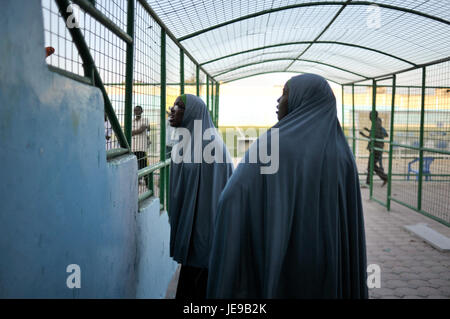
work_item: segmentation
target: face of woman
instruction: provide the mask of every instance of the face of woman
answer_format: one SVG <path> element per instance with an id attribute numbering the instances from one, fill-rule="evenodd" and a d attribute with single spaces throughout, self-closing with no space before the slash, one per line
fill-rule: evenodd
<path id="1" fill-rule="evenodd" d="M 277 115 L 279 121 L 283 118 L 288 114 L 288 88 L 287 83 L 286 83 L 283 89 L 283 93 L 281 97 L 276 101 L 278 101 L 277 112 L 276 111 Z"/>
<path id="2" fill-rule="evenodd" d="M 169 118 L 168 116 L 169 124 L 173 127 L 180 127 L 183 119 L 185 109 L 185 105 L 181 97 L 178 97 L 175 101 L 173 106 L 170 109 Z"/>

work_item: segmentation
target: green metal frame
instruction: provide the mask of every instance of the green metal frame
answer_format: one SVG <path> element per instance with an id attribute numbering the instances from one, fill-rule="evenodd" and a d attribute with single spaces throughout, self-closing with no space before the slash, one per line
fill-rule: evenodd
<path id="1" fill-rule="evenodd" d="M 307 46 L 296 58 L 295 60 L 297 60 L 307 52 L 319 39 L 329 28 L 334 22 L 342 12 L 352 0 L 347 0 L 338 11 L 334 16 L 332 19 L 319 34 L 312 42 L 312 43 Z M 287 71 L 293 65 L 295 61 L 293 61 L 284 69 Z"/>
<path id="2" fill-rule="evenodd" d="M 131 147 L 132 139 L 132 108 L 133 86 L 133 75 L 134 53 L 134 42 L 127 43 L 126 54 L 126 75 L 125 98 L 125 115 L 124 113 L 125 121 L 124 125 L 125 135 L 128 143 Z M 134 1 L 128 1 L 127 20 L 127 33 L 134 41 L 134 14 L 135 10 L 134 5 Z"/>
<path id="3" fill-rule="evenodd" d="M 357 76 L 361 77 L 366 80 L 371 79 L 368 77 L 346 69 L 341 68 L 337 66 L 317 61 L 304 59 L 281 58 L 275 58 L 277 59 L 271 59 L 255 62 L 237 66 L 225 71 L 215 74 L 214 73 L 214 77 L 218 77 L 236 70 L 247 67 L 255 65 L 273 62 L 280 61 L 300 61 L 318 64 L 326 66 L 337 69 L 344 72 L 350 73 Z M 287 72 L 287 68 L 285 68 L 284 71 Z M 295 72 L 297 71 L 293 71 L 291 72 Z"/>
<path id="4" fill-rule="evenodd" d="M 180 49 L 180 94 L 184 94 L 185 92 L 185 81 L 184 66 L 185 68 L 184 59 L 184 53 L 182 49 Z"/>
<path id="5" fill-rule="evenodd" d="M 369 156 L 370 160 L 369 178 L 370 182 L 370 199 L 384 206 L 390 211 L 392 201 L 404 206 L 445 225 L 450 228 L 450 223 L 423 210 L 422 204 L 423 188 L 424 179 L 423 178 L 423 164 L 424 152 L 447 155 L 450 155 L 450 151 L 439 149 L 432 149 L 424 147 L 425 108 L 425 104 L 426 88 L 450 89 L 447 87 L 442 87 L 426 86 L 426 67 L 445 62 L 450 61 L 450 58 L 443 59 L 420 65 L 416 67 L 381 76 L 373 79 L 371 84 L 355 84 L 363 81 L 356 81 L 352 83 L 342 85 L 342 91 L 344 94 L 344 87 L 351 85 L 352 91 L 353 137 L 347 137 L 353 140 L 353 152 L 356 156 L 355 140 L 368 141 L 371 148 L 384 152 L 389 154 L 388 178 L 386 199 L 386 203 L 379 199 L 373 196 L 374 157 L 371 151 Z M 376 111 L 377 107 L 376 103 L 377 87 L 392 87 L 392 93 L 390 123 L 390 132 L 389 141 L 375 138 L 375 125 L 374 118 L 371 119 L 371 130 L 370 139 L 364 138 L 359 138 L 355 136 L 355 86 L 367 86 L 372 88 L 372 111 Z M 408 88 L 408 93 L 410 88 L 421 88 L 420 115 L 419 147 L 394 142 L 395 128 L 395 111 L 397 88 Z M 419 152 L 419 164 L 417 195 L 417 205 L 412 205 L 404 202 L 392 196 L 392 182 L 394 176 L 408 176 L 408 174 L 393 174 L 393 147 L 399 147 L 414 150 Z M 397 85 L 397 75 L 406 72 L 419 69 L 419 67 L 422 71 L 421 86 L 413 86 Z M 381 141 L 389 144 L 389 150 L 374 148 L 374 142 Z M 392 85 L 378 85 L 378 81 L 392 80 Z M 445 177 L 450 174 L 431 174 L 435 176 Z M 344 102 L 344 96 L 342 100 Z"/>
<path id="6" fill-rule="evenodd" d="M 105 104 L 105 111 L 110 122 L 113 130 L 117 137 L 121 148 L 130 150 L 130 146 L 122 130 L 119 122 L 115 114 L 114 110 L 96 66 L 94 60 L 86 43 L 83 34 L 79 28 L 67 28 L 72 37 L 74 43 L 83 62 L 85 77 L 92 79 L 92 83 L 101 90 Z M 69 19 L 70 15 L 66 8 L 71 4 L 66 0 L 55 0 L 57 4 L 60 14 L 66 22 Z M 89 2 L 90 7 L 96 10 Z"/>
<path id="7" fill-rule="evenodd" d="M 333 44 L 337 45 L 353 47 L 362 49 L 378 53 L 404 62 L 413 66 L 418 66 L 412 62 L 388 53 L 383 51 L 368 47 L 354 44 L 336 41 L 299 41 L 297 42 L 287 42 L 255 48 L 247 50 L 237 52 L 207 61 L 201 64 L 203 66 L 217 61 L 239 55 L 253 52 L 261 50 L 279 47 L 286 46 L 304 44 Z"/>
<path id="8" fill-rule="evenodd" d="M 355 1 L 351 2 L 347 1 L 324 1 L 322 2 L 318 2 L 302 3 L 279 7 L 261 11 L 224 22 L 192 33 L 179 38 L 178 39 L 180 42 L 199 35 L 224 26 L 234 23 L 264 15 L 276 12 L 281 11 L 303 7 L 320 6 L 341 5 L 339 6 L 348 5 L 362 5 L 367 6 L 372 5 L 376 5 L 380 7 L 399 11 L 403 12 L 417 15 L 450 25 L 450 22 L 444 19 L 427 14 L 419 11 L 381 3 L 369 1 Z"/>
<path id="9" fill-rule="evenodd" d="M 139 195 L 139 203 L 154 195 L 154 178 L 158 170 L 160 175 L 159 196 L 161 209 L 168 209 L 169 201 L 169 166 L 172 159 L 166 159 L 166 96 L 167 92 L 166 51 L 166 37 L 171 38 L 180 49 L 180 83 L 181 94 L 185 92 L 184 73 L 184 59 L 186 55 L 197 67 L 197 94 L 200 95 L 199 73 L 201 69 L 208 78 L 208 90 L 210 81 L 215 82 L 214 78 L 191 56 L 162 22 L 145 0 L 127 0 L 127 28 L 126 33 L 110 19 L 95 7 L 95 0 L 71 0 L 78 6 L 119 38 L 126 43 L 126 60 L 125 83 L 116 83 L 125 86 L 125 98 L 124 131 L 121 127 L 87 44 L 81 31 L 77 28 L 68 28 L 74 43 L 83 62 L 84 77 L 53 66 L 47 67 L 52 71 L 83 83 L 96 86 L 101 90 L 105 103 L 105 111 L 120 145 L 120 148 L 106 151 L 107 160 L 130 153 L 132 138 L 132 122 L 133 86 L 150 85 L 160 86 L 160 162 L 138 171 L 138 178 L 149 178 L 149 190 Z M 140 4 L 161 28 L 161 76 L 160 83 L 134 83 L 133 77 L 134 55 L 135 7 L 136 3 Z M 55 0 L 62 18 L 66 21 L 70 15 L 66 9 L 71 3 L 67 0 Z M 217 104 L 217 97 L 214 102 Z"/>

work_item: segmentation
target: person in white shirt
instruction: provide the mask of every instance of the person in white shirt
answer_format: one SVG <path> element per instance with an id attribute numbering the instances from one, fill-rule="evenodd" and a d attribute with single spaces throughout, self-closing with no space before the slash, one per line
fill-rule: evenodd
<path id="1" fill-rule="evenodd" d="M 107 118 L 107 116 L 105 112 L 104 119 L 105 132 L 106 146 L 106 150 L 108 150 L 112 149 L 112 128 Z"/>
<path id="2" fill-rule="evenodd" d="M 134 109 L 134 118 L 132 122 L 132 142 L 131 149 L 132 147 L 132 152 L 136 155 L 138 163 L 138 169 L 146 168 L 147 164 L 147 150 L 148 146 L 147 137 L 147 132 L 150 128 L 148 120 L 142 116 L 143 112 L 142 107 L 138 105 Z M 149 180 L 145 179 L 146 184 L 148 188 L 148 181 Z"/>

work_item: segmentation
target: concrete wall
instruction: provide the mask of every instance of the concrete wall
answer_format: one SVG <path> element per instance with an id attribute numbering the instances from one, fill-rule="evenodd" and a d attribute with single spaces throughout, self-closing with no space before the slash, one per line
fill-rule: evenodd
<path id="1" fill-rule="evenodd" d="M 168 283 L 175 270 L 174 263 L 168 256 L 169 227 L 166 214 L 159 215 L 159 200 L 138 213 L 137 168 L 135 156 L 126 156 L 106 162 L 103 116 L 103 99 L 99 90 L 90 86 L 78 83 L 49 71 L 44 60 L 44 46 L 41 1 L 7 0 L 2 2 L 2 16 L 0 23 L 0 131 L 0 298 L 126 298 L 163 296 Z M 68 264 L 78 264 L 81 269 L 81 289 L 69 289 L 66 284 Z"/>

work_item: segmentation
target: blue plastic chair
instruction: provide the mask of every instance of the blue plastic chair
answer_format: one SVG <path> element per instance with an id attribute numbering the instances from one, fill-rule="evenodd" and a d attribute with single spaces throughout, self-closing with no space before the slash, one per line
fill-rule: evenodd
<path id="1" fill-rule="evenodd" d="M 431 180 L 431 178 L 430 173 L 431 175 L 430 168 L 431 164 L 434 160 L 434 158 L 432 157 L 424 157 L 423 160 L 423 174 L 425 175 L 425 179 L 426 181 Z M 420 179 L 419 178 L 419 172 L 411 168 L 411 166 L 415 163 L 419 161 L 419 158 L 417 158 L 412 161 L 408 163 L 408 171 L 407 180 L 411 179 L 410 178 L 410 172 L 411 172 L 416 175 L 416 180 Z"/>

